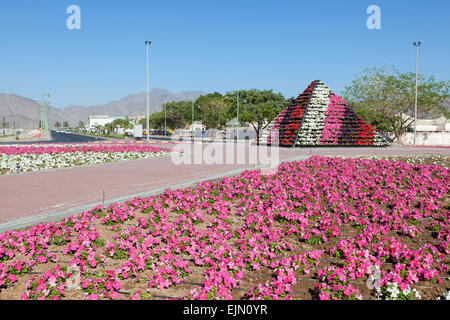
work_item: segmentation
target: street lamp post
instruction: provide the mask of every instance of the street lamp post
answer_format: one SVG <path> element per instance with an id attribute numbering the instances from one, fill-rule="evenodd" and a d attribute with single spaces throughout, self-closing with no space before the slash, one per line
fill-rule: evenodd
<path id="1" fill-rule="evenodd" d="M 43 98 L 45 97 L 50 98 L 50 94 L 46 93 L 41 93 L 41 111 L 40 109 L 41 115 L 40 127 L 41 133 L 41 138 L 45 138 L 43 137 L 47 134 L 49 127 L 48 128 L 47 112 L 47 104 L 49 104 L 50 103 Z"/>
<path id="2" fill-rule="evenodd" d="M 239 92 L 237 95 L 237 118 L 236 116 L 237 120 L 237 126 L 239 126 Z"/>
<path id="3" fill-rule="evenodd" d="M 148 61 L 149 53 L 149 46 L 151 43 L 151 41 L 147 40 L 145 41 L 146 49 L 146 58 L 147 64 L 146 62 L 147 70 L 147 107 L 146 126 L 147 130 L 146 131 L 147 142 L 149 142 L 149 108 L 150 110 L 149 105 L 149 59 Z"/>
<path id="4" fill-rule="evenodd" d="M 164 128 L 165 136 L 167 136 L 167 118 L 166 105 L 164 105 L 165 120 L 164 121 Z"/>
<path id="5" fill-rule="evenodd" d="M 191 129 L 191 137 L 193 137 L 194 123 L 194 101 L 192 101 L 192 114 Z"/>
<path id="6" fill-rule="evenodd" d="M 413 43 L 416 48 L 416 70 L 415 89 L 415 98 L 414 117 L 414 146 L 416 146 L 416 131 L 417 113 L 417 97 L 418 75 L 418 50 L 421 44 L 421 43 L 419 40 L 416 44 L 416 42 Z"/>

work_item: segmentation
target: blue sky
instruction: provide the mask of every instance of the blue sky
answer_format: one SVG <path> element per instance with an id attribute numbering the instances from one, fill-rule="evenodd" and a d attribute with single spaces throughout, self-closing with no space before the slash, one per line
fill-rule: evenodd
<path id="1" fill-rule="evenodd" d="M 433 75 L 439 80 L 450 80 L 449 0 L 414 1 L 410 0 L 283 1 L 261 0 L 156 1 L 116 0 L 16 0 L 12 1 L 0 0 L 0 93 L 14 93 L 35 99 L 44 91 L 50 92 L 52 105 L 63 108 L 73 104 L 87 105 L 100 104 L 134 93 L 146 90 L 145 39 L 153 40 L 150 51 L 150 88 L 167 88 L 172 91 L 193 90 L 224 92 L 237 89 L 273 89 L 288 97 L 296 95 L 313 80 L 322 80 L 338 93 L 351 82 L 355 75 L 367 67 L 396 66 L 401 72 L 415 71 L 415 50 L 411 42 L 418 40 L 423 42 L 420 52 L 420 72 L 427 76 Z M 366 10 L 369 5 L 378 5 L 381 10 L 381 30 L 369 30 L 366 26 L 367 15 Z M 67 7 L 74 4 L 81 8 L 81 30 L 66 29 Z"/>

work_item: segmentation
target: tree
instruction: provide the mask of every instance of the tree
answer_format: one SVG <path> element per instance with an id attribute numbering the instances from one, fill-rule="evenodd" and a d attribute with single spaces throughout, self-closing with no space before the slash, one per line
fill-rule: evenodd
<path id="1" fill-rule="evenodd" d="M 287 103 L 287 101 L 281 93 L 274 93 L 273 90 L 262 90 L 252 89 L 250 90 L 245 90 L 239 91 L 239 95 L 241 100 L 239 120 L 250 123 L 256 132 L 257 138 L 258 136 L 257 143 L 259 146 L 259 139 L 261 131 L 265 129 L 268 126 Z M 232 92 L 228 95 L 236 95 L 237 92 Z"/>
<path id="2" fill-rule="evenodd" d="M 145 131 L 147 128 L 147 116 L 145 116 L 145 118 L 140 119 L 138 122 L 139 125 L 142 125 L 142 127 Z"/>
<path id="3" fill-rule="evenodd" d="M 131 128 L 131 120 L 127 117 L 125 118 L 120 118 L 114 119 L 111 123 L 109 127 L 109 129 L 112 133 L 114 130 L 114 128 L 120 128 L 127 129 Z M 122 134 L 125 135 L 125 134 L 126 133 Z"/>
<path id="4" fill-rule="evenodd" d="M 210 101 L 215 100 L 223 100 L 224 98 L 224 97 L 221 93 L 217 92 L 213 92 L 215 93 L 206 94 L 206 95 L 199 96 L 195 102 L 195 104 L 199 105 L 201 107 L 206 106 Z"/>
<path id="5" fill-rule="evenodd" d="M 63 122 L 63 127 L 66 128 L 70 127 L 69 126 L 69 123 L 66 121 Z"/>
<path id="6" fill-rule="evenodd" d="M 158 130 L 160 130 L 164 129 L 164 123 L 165 119 L 164 116 L 164 112 L 155 112 L 149 116 L 149 124 L 150 128 Z"/>
<path id="7" fill-rule="evenodd" d="M 201 120 L 206 129 L 221 129 L 226 124 L 227 120 L 227 109 L 228 105 L 221 99 L 212 99 L 205 104 L 202 108 Z"/>
<path id="8" fill-rule="evenodd" d="M 79 121 L 78 128 L 84 128 L 85 126 L 84 122 L 83 121 Z"/>
<path id="9" fill-rule="evenodd" d="M 165 115 L 164 111 L 159 111 L 161 112 L 156 112 L 149 116 L 149 124 L 151 128 L 159 130 L 164 130 L 165 123 L 166 121 L 167 129 L 175 129 L 182 128 L 186 125 L 184 121 L 180 115 L 173 112 L 167 112 L 167 117 L 165 117 Z"/>
<path id="10" fill-rule="evenodd" d="M 204 112 L 207 108 L 211 108 L 212 106 L 213 105 L 208 105 L 213 101 L 220 101 L 225 102 L 225 98 L 222 94 L 218 92 L 213 92 L 215 93 L 210 93 L 205 95 L 199 96 L 196 100 L 194 104 L 194 115 L 195 119 L 200 120 L 203 122 L 207 117 L 204 116 Z"/>
<path id="11" fill-rule="evenodd" d="M 55 127 L 59 130 L 61 127 L 61 123 L 60 122 L 56 122 L 55 125 Z"/>
<path id="12" fill-rule="evenodd" d="M 182 118 L 184 123 L 191 123 L 192 121 L 192 101 L 182 100 L 184 101 L 178 101 L 168 102 L 163 104 L 163 111 L 162 109 L 163 113 L 165 108 L 167 113 L 172 113 L 177 114 Z"/>
<path id="13" fill-rule="evenodd" d="M 384 68 L 369 68 L 357 75 L 350 86 L 346 87 L 343 93 L 344 99 L 351 105 L 354 110 L 378 129 L 392 131 L 395 135 L 397 142 L 402 143 L 401 138 L 403 133 L 413 124 L 414 120 L 415 84 L 415 73 L 400 73 L 397 69 L 393 68 L 390 72 Z M 421 75 L 418 76 L 418 92 L 417 107 L 418 113 L 439 114 L 447 114 L 442 105 L 443 102 L 448 98 L 450 82 L 437 81 L 432 76 L 426 79 Z"/>

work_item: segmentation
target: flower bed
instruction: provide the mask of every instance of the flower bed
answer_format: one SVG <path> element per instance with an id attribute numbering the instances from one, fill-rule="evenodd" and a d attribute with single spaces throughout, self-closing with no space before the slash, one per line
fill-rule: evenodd
<path id="1" fill-rule="evenodd" d="M 25 231 L 7 232 L 0 235 L 0 283 L 0 299 L 158 299 L 167 298 L 179 299 L 434 299 L 448 296 L 450 255 L 449 169 L 434 165 L 410 165 L 404 162 L 383 160 L 327 158 L 315 156 L 300 162 L 282 163 L 274 175 L 265 175 L 260 171 L 246 171 L 238 176 L 224 178 L 217 182 L 203 182 L 192 188 L 167 190 L 159 196 L 134 199 L 105 208 L 98 206 L 75 217 L 70 217 L 55 223 L 40 224 Z M 79 270 L 79 287 L 73 286 L 75 274 L 71 269 Z"/>
<path id="2" fill-rule="evenodd" d="M 381 155 L 377 156 L 362 156 L 359 158 L 377 160 L 383 159 L 381 160 L 398 161 L 407 163 L 411 165 L 423 165 L 423 164 L 440 166 L 446 168 L 450 168 L 450 156 L 446 155 L 418 155 L 408 156 L 400 155 L 402 156 L 388 155 Z"/>
<path id="3" fill-rule="evenodd" d="M 89 165 L 102 163 L 153 157 L 169 154 L 170 150 L 151 146 L 130 144 L 94 145 L 80 145 L 43 145 L 21 146 L 0 146 L 0 174 L 10 174 L 24 172 L 50 169 L 84 165 Z"/>

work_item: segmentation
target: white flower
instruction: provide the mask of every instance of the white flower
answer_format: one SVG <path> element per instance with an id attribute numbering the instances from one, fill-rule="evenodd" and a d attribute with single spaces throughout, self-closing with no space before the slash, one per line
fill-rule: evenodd
<path id="1" fill-rule="evenodd" d="M 75 152 L 71 153 L 45 154 L 21 154 L 17 155 L 13 154 L 9 155 L 5 154 L 0 154 L 0 169 L 6 170 L 7 174 L 31 171 L 45 170 L 81 165 L 88 165 L 107 162 L 112 162 L 144 158 L 156 157 L 169 153 L 167 152 L 160 152 L 156 153 L 150 152 L 111 152 L 107 153 L 101 152 L 88 152 L 84 153 L 80 152 Z"/>
<path id="2" fill-rule="evenodd" d="M 416 289 L 411 290 L 414 292 L 415 296 L 417 299 L 421 299 L 421 295 L 419 293 Z"/>
<path id="3" fill-rule="evenodd" d="M 445 300 L 450 300 L 450 290 L 448 291 L 447 292 L 444 297 L 445 297 Z"/>

